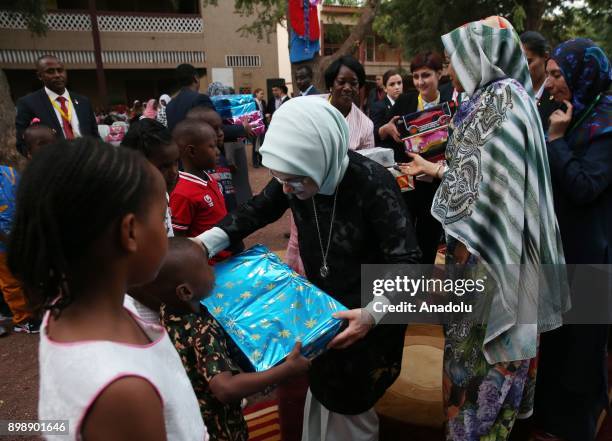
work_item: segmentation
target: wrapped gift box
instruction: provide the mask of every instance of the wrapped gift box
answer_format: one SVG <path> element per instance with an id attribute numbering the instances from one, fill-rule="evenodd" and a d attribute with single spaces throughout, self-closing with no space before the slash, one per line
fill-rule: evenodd
<path id="1" fill-rule="evenodd" d="M 245 121 L 249 123 L 255 135 L 263 135 L 265 132 L 265 126 L 264 122 L 263 117 L 259 111 L 251 112 L 240 116 L 231 117 L 229 121 L 233 124 L 240 125 Z"/>
<path id="2" fill-rule="evenodd" d="M 264 117 L 258 109 L 257 105 L 253 96 L 246 94 L 241 95 L 220 95 L 211 97 L 216 110 L 226 124 L 242 125 L 245 120 L 249 122 L 255 134 L 261 136 L 265 131 Z"/>
<path id="3" fill-rule="evenodd" d="M 445 102 L 422 111 L 406 115 L 399 119 L 396 123 L 401 137 L 405 144 L 406 150 L 408 152 L 421 154 L 425 158 L 433 162 L 444 158 L 445 147 L 448 139 L 448 128 L 456 107 L 454 102 Z"/>
<path id="4" fill-rule="evenodd" d="M 395 168 L 387 168 L 388 171 L 394 176 L 399 187 L 402 193 L 408 191 L 414 190 L 415 186 L 414 177 L 403 173 Z"/>
<path id="5" fill-rule="evenodd" d="M 384 167 L 393 167 L 395 163 L 393 150 L 389 148 L 377 147 L 371 148 L 356 150 L 356 152 L 380 164 Z"/>
<path id="6" fill-rule="evenodd" d="M 223 119 L 228 119 L 234 116 L 239 116 L 257 110 L 257 106 L 253 96 L 248 94 L 243 94 L 241 95 L 222 95 L 212 96 L 211 99 L 216 110 Z"/>
<path id="7" fill-rule="evenodd" d="M 380 147 L 356 150 L 356 152 L 361 154 L 378 163 L 387 169 L 394 177 L 401 191 L 401 192 L 412 191 L 415 187 L 413 177 L 403 173 L 399 169 L 394 159 L 394 153 L 392 149 Z"/>
<path id="8" fill-rule="evenodd" d="M 209 298 L 201 302 L 217 320 L 249 360 L 256 371 L 263 371 L 283 361 L 293 348 L 297 339 L 303 342 L 302 354 L 311 358 L 322 352 L 327 344 L 340 329 L 343 321 L 332 318 L 334 312 L 347 309 L 345 307 L 292 270 L 275 255 L 262 245 L 257 245 L 215 266 L 216 284 Z"/>

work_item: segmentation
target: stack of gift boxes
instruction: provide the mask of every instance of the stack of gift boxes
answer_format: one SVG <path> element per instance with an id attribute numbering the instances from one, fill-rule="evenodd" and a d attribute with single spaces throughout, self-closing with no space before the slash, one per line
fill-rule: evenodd
<path id="1" fill-rule="evenodd" d="M 265 133 L 264 115 L 259 110 L 253 96 L 248 94 L 241 95 L 220 95 L 211 97 L 216 110 L 226 124 L 242 125 L 245 121 L 249 123 L 255 135 L 259 136 Z"/>

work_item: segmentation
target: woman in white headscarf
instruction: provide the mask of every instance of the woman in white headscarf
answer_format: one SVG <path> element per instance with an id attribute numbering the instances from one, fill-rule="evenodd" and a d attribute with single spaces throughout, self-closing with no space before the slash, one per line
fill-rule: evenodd
<path id="1" fill-rule="evenodd" d="M 373 441 L 378 439 L 378 419 L 372 407 L 400 372 L 405 326 L 389 325 L 374 327 L 374 318 L 361 310 L 360 269 L 363 263 L 417 263 L 420 255 L 413 230 L 397 185 L 391 174 L 377 163 L 349 150 L 349 130 L 344 116 L 329 103 L 317 97 L 301 97 L 289 101 L 277 110 L 260 151 L 263 165 L 270 169 L 272 178 L 262 192 L 226 218 L 217 226 L 199 237 L 208 250 L 210 256 L 280 218 L 287 209 L 291 209 L 299 234 L 300 253 L 308 280 L 351 309 L 338 314 L 338 318 L 348 319 L 348 327 L 330 342 L 330 349 L 313 361 L 310 373 L 310 389 L 305 408 L 304 440 L 346 440 Z"/>
<path id="2" fill-rule="evenodd" d="M 160 96 L 158 103 L 158 108 L 157 112 L 156 119 L 165 126 L 167 127 L 167 123 L 166 108 L 167 104 L 171 101 L 171 97 L 166 94 L 164 94 Z"/>

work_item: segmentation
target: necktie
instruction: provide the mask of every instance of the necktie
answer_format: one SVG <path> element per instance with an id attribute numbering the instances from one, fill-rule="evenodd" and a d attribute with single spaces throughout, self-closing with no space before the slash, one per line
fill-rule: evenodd
<path id="1" fill-rule="evenodd" d="M 61 109 L 63 113 L 61 116 L 65 138 L 71 140 L 75 138 L 72 127 L 69 120 L 64 116 L 69 114 L 68 109 L 66 103 L 67 99 L 62 96 L 58 96 L 57 100 L 60 104 Z"/>

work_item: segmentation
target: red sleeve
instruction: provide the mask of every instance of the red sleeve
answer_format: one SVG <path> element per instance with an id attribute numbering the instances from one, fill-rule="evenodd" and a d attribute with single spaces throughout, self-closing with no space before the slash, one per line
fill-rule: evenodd
<path id="1" fill-rule="evenodd" d="M 172 226 L 174 230 L 183 231 L 181 232 L 189 231 L 194 219 L 194 213 L 196 212 L 195 201 L 190 200 L 186 195 L 174 191 L 170 197 L 170 203 Z"/>

